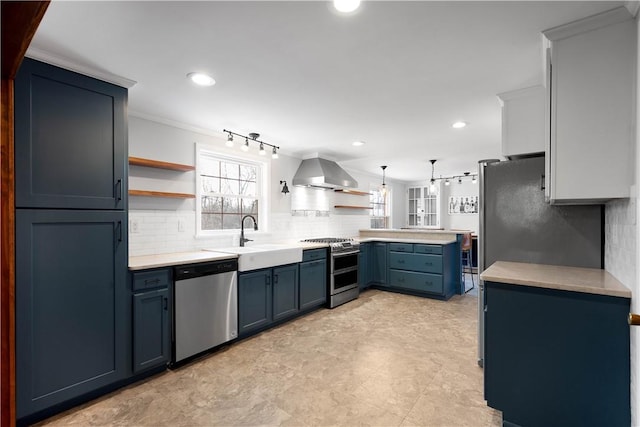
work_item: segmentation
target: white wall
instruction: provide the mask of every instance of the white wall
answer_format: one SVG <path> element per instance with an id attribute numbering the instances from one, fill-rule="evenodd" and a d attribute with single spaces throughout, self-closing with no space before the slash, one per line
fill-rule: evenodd
<path id="1" fill-rule="evenodd" d="M 638 52 L 637 75 L 635 92 L 636 96 L 636 104 L 635 143 L 630 149 L 629 159 L 633 164 L 634 177 L 629 199 L 619 200 L 607 203 L 605 210 L 605 269 L 632 290 L 631 312 L 640 313 L 640 269 L 638 265 L 638 256 L 640 252 L 640 229 L 636 220 L 640 217 L 640 207 L 637 202 L 640 195 L 640 131 L 638 127 L 640 120 L 640 66 L 640 52 Z M 630 331 L 631 357 L 631 403 L 632 421 L 631 425 L 640 426 L 640 352 L 638 348 L 640 344 L 640 327 L 632 327 Z M 638 25 L 637 42 L 640 47 L 640 25 Z"/>
<path id="2" fill-rule="evenodd" d="M 479 214 L 463 214 L 465 213 L 451 214 L 448 213 L 449 196 L 479 197 L 479 184 L 474 184 L 467 179 L 460 184 L 453 182 L 448 186 L 442 185 L 440 194 L 442 199 L 441 206 L 441 224 L 444 229 L 465 230 L 470 230 L 477 233 L 479 228 Z"/>
<path id="3" fill-rule="evenodd" d="M 272 160 L 270 156 L 262 157 L 250 152 L 245 154 L 237 148 L 226 147 L 224 137 L 153 121 L 137 117 L 129 117 L 129 155 L 163 161 L 195 165 L 196 144 L 203 144 L 222 154 L 238 156 L 267 162 L 269 192 L 270 196 L 267 202 L 268 222 L 260 224 L 260 233 L 247 232 L 257 242 L 266 242 L 330 236 L 343 237 L 357 236 L 359 230 L 370 227 L 370 211 L 362 209 L 335 209 L 334 204 L 368 206 L 369 198 L 365 196 L 344 195 L 329 191 L 291 186 L 291 180 L 302 160 L 279 153 L 279 159 Z M 196 237 L 195 199 L 173 199 L 142 197 L 129 197 L 129 252 L 130 256 L 196 250 L 237 245 L 239 236 L 236 232 L 221 233 L 214 237 Z M 131 166 L 129 173 L 129 188 L 173 192 L 196 193 L 195 172 L 178 172 Z M 393 199 L 392 226 L 396 227 L 406 216 L 403 199 L 404 185 L 387 179 Z M 369 191 L 372 186 L 378 186 L 382 178 L 353 170 L 347 170 L 357 180 L 362 191 Z M 285 195 L 281 191 L 280 180 L 286 180 L 291 192 Z M 317 209 L 330 211 L 328 216 L 315 215 Z M 292 216 L 292 209 L 308 210 Z"/>

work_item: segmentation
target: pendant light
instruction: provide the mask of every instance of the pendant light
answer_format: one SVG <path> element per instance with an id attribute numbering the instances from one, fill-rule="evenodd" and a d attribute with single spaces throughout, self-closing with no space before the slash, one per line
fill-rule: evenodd
<path id="1" fill-rule="evenodd" d="M 382 170 L 382 178 L 381 193 L 384 195 L 382 196 L 386 196 L 387 190 L 385 180 L 385 171 L 387 167 L 385 164 L 384 166 L 380 166 Z"/>
<path id="2" fill-rule="evenodd" d="M 431 178 L 430 181 L 430 185 L 429 190 L 430 188 L 430 193 L 434 193 L 436 189 L 434 174 L 434 165 L 436 161 L 437 160 L 433 159 L 431 160 L 430 160 L 432 168 Z"/>

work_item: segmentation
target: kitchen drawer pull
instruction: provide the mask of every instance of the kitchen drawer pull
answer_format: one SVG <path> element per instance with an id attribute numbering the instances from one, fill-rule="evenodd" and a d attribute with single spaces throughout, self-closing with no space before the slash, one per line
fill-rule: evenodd
<path id="1" fill-rule="evenodd" d="M 145 279 L 144 281 L 145 285 L 149 285 L 158 284 L 160 281 L 160 279 L 158 278 L 154 279 Z"/>
<path id="2" fill-rule="evenodd" d="M 640 315 L 631 313 L 629 313 L 628 320 L 628 324 L 631 325 L 640 325 Z"/>
<path id="3" fill-rule="evenodd" d="M 400 264 L 404 264 L 406 262 L 403 260 L 398 260 L 399 265 Z"/>

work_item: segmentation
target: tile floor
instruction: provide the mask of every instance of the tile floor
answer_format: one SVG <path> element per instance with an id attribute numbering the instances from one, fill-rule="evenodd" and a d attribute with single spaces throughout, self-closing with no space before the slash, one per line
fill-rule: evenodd
<path id="1" fill-rule="evenodd" d="M 445 302 L 374 290 L 363 292 L 359 299 L 332 310 L 322 309 L 256 336 L 231 345 L 179 369 L 165 372 L 44 421 L 41 425 L 205 426 L 360 426 L 501 426 L 501 413 L 486 406 L 482 396 L 483 378 L 476 361 L 477 297 L 470 293 Z"/>

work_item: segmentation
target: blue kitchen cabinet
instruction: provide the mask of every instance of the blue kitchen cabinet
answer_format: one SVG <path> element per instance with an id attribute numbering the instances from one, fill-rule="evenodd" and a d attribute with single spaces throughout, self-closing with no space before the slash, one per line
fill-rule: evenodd
<path id="1" fill-rule="evenodd" d="M 271 289 L 272 269 L 268 268 L 249 272 L 240 272 L 238 278 L 238 294 L 239 336 L 243 336 L 252 331 L 261 329 L 272 323 L 272 293 Z"/>
<path id="2" fill-rule="evenodd" d="M 371 266 L 372 272 L 372 282 L 379 285 L 387 285 L 387 276 L 388 272 L 387 261 L 387 249 L 388 245 L 387 243 L 375 242 L 373 245 L 373 250 Z"/>
<path id="3" fill-rule="evenodd" d="M 19 209 L 16 214 L 16 394 L 17 418 L 21 419 L 123 379 L 128 373 L 130 345 L 127 339 L 130 315 L 127 292 L 127 217 L 126 212 L 108 211 L 80 211 Z"/>
<path id="4" fill-rule="evenodd" d="M 131 274 L 133 295 L 133 373 L 136 374 L 154 368 L 167 365 L 171 358 L 171 324 L 170 317 L 172 302 L 170 289 L 171 283 L 171 269 L 166 269 L 137 271 Z"/>
<path id="5" fill-rule="evenodd" d="M 311 308 L 321 306 L 326 303 L 328 290 L 327 281 L 327 270 L 326 249 L 315 249 L 313 250 L 307 250 L 303 252 L 303 261 L 299 265 L 299 289 L 300 311 L 304 311 Z"/>
<path id="6" fill-rule="evenodd" d="M 16 302 L 16 413 L 19 424 L 28 424 L 111 390 L 131 375 L 132 333 L 131 295 L 127 287 L 127 152 L 126 89 L 41 62 L 26 58 L 18 71 L 15 82 L 15 124 Z"/>
<path id="7" fill-rule="evenodd" d="M 125 210 L 127 198 L 127 129 L 126 114 L 127 90 L 123 88 L 25 57 L 15 81 L 15 205 L 19 208 L 108 209 Z"/>
<path id="8" fill-rule="evenodd" d="M 502 411 L 504 425 L 543 426 L 629 426 L 631 422 L 630 407 L 630 333 L 627 319 L 631 301 L 626 298 L 508 284 L 486 281 L 485 286 L 485 356 L 484 361 L 485 397 L 489 406 Z"/>
<path id="9" fill-rule="evenodd" d="M 456 251 L 457 245 L 453 243 L 443 245 L 437 244 L 420 244 L 396 242 L 389 243 L 376 243 L 379 252 L 374 252 L 374 259 L 381 259 L 386 247 L 384 262 L 378 262 L 374 267 L 374 285 L 381 289 L 407 293 L 420 296 L 424 296 L 442 299 L 448 299 L 456 292 L 459 281 L 456 268 L 457 264 Z M 380 276 L 386 277 L 386 281 L 379 280 Z M 383 267 L 386 271 L 383 274 Z"/>
<path id="10" fill-rule="evenodd" d="M 238 300 L 239 336 L 243 337 L 267 328 L 292 317 L 299 313 L 299 298 L 298 263 L 246 272 L 240 272 L 238 276 Z"/>
<path id="11" fill-rule="evenodd" d="M 297 263 L 285 266 L 273 268 L 273 274 L 272 278 L 273 284 L 273 322 L 290 317 L 299 312 L 299 294 L 298 267 Z"/>
<path id="12" fill-rule="evenodd" d="M 361 290 L 365 289 L 369 287 L 372 280 L 371 277 L 371 264 L 370 259 L 372 251 L 371 248 L 373 244 L 366 242 L 360 244 L 359 265 L 359 286 Z"/>

